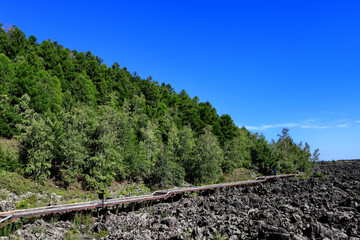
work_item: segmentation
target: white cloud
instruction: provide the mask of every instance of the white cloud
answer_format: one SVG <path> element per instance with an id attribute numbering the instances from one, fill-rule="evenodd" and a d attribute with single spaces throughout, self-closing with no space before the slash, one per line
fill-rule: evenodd
<path id="1" fill-rule="evenodd" d="M 349 114 L 348 113 L 340 112 L 320 112 L 320 114 L 325 115 L 331 115 L 329 116 L 333 115 L 344 116 L 348 116 Z"/>
<path id="2" fill-rule="evenodd" d="M 312 125 L 301 125 L 298 127 L 303 128 L 307 128 L 322 129 L 329 128 L 329 126 L 327 125 L 319 125 L 316 124 Z"/>
<path id="3" fill-rule="evenodd" d="M 294 123 L 284 123 L 282 124 L 274 124 L 258 126 L 244 126 L 249 130 L 264 130 L 272 128 L 297 128 L 295 127 L 302 128 L 310 128 L 321 129 L 328 128 L 328 126 L 326 125 L 311 124 L 307 123 L 302 124 Z"/>
<path id="4" fill-rule="evenodd" d="M 336 128 L 348 128 L 352 127 L 352 122 L 359 123 L 360 123 L 360 120 L 353 121 L 352 119 L 345 119 L 345 118 L 337 120 L 334 119 L 332 120 L 321 118 L 310 118 L 303 121 L 299 121 L 298 123 L 290 123 L 270 124 L 266 124 L 259 126 L 244 126 L 249 130 L 258 130 L 263 131 L 268 129 L 277 128 L 292 128 L 313 129 L 317 129 Z"/>
<path id="5" fill-rule="evenodd" d="M 337 124 L 336 127 L 341 128 L 346 128 L 351 127 L 351 124 L 349 123 L 346 123 L 342 124 Z"/>
<path id="6" fill-rule="evenodd" d="M 261 126 L 245 126 L 246 129 L 251 130 L 264 130 L 275 127 L 271 125 L 263 125 Z"/>
<path id="7" fill-rule="evenodd" d="M 256 126 L 245 126 L 247 129 L 252 130 L 264 130 L 272 128 L 284 128 L 297 127 L 297 124 L 291 123 L 287 123 L 283 124 L 268 125 Z"/>
<path id="8" fill-rule="evenodd" d="M 352 121 L 351 119 L 342 119 L 335 121 L 335 123 L 346 123 Z"/>
<path id="9" fill-rule="evenodd" d="M 303 122 L 309 123 L 310 122 L 314 122 L 318 120 L 316 119 L 307 119 Z"/>

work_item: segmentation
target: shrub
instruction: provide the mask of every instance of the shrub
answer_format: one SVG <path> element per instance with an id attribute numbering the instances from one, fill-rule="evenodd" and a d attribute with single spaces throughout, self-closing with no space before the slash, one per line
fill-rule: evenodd
<path id="1" fill-rule="evenodd" d="M 15 204 L 17 209 L 26 209 L 30 207 L 29 203 L 25 200 L 21 200 L 23 201 L 20 201 Z"/>

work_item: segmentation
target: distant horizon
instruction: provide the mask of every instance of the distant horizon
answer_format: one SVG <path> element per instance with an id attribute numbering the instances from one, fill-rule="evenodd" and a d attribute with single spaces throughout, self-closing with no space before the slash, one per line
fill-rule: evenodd
<path id="1" fill-rule="evenodd" d="M 109 67 L 116 62 L 145 79 L 150 75 L 154 81 L 168 83 L 179 93 L 183 88 L 192 98 L 196 96 L 203 102 L 209 101 L 217 110 L 219 115 L 229 114 L 238 127 L 244 126 L 250 131 L 264 134 L 268 141 L 277 140 L 282 128 L 290 129 L 289 133 L 296 143 L 308 142 L 312 153 L 316 148 L 320 149 L 320 160 L 330 161 L 335 160 L 360 159 L 360 98 L 358 94 L 360 74 L 360 38 L 358 13 L 360 2 L 356 1 L 339 2 L 313 1 L 290 2 L 286 1 L 274 2 L 203 1 L 176 2 L 162 1 L 143 1 L 129 2 L 107 1 L 101 4 L 96 1 L 79 2 L 65 1 L 60 4 L 49 2 L 36 4 L 26 1 L 18 1 L 16 11 L 3 11 L 0 17 L 0 23 L 18 26 L 27 36 L 34 35 L 40 44 L 43 40 L 51 39 L 72 50 L 89 51 L 103 59 Z M 10 9 L 14 7 L 12 2 L 3 2 L 2 9 Z"/>
<path id="2" fill-rule="evenodd" d="M 338 160 L 334 159 L 332 160 L 320 160 L 316 162 L 322 162 L 325 161 L 323 162 L 334 161 L 360 161 L 360 159 L 336 159 Z"/>

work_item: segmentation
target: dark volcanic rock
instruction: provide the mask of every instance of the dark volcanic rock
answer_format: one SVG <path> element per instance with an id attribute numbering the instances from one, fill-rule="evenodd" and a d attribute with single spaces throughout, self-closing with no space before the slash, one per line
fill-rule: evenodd
<path id="1" fill-rule="evenodd" d="M 275 182 L 235 188 L 231 188 L 226 191 L 219 191 L 209 196 L 191 196 L 185 197 L 174 203 L 165 203 L 153 204 L 150 208 L 128 213 L 122 212 L 116 215 L 109 212 L 96 219 L 93 225 L 94 232 L 108 231 L 109 235 L 103 239 L 210 239 L 222 237 L 228 239 L 347 239 L 360 240 L 360 161 L 353 161 L 348 163 L 336 164 L 332 163 L 320 164 L 320 170 L 325 174 L 325 178 L 297 179 L 299 178 L 279 179 Z M 51 230 L 56 237 L 64 235 L 63 227 L 44 224 L 43 238 Z M 17 236 L 33 239 L 22 231 Z"/>

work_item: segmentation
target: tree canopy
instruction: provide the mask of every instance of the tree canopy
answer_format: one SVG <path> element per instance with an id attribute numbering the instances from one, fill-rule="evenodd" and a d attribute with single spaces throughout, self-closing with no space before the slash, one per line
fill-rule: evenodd
<path id="1" fill-rule="evenodd" d="M 264 136 L 250 132 L 245 128 L 236 126 L 230 116 L 226 114 L 220 116 L 210 102 L 201 102 L 198 97 L 191 98 L 184 89 L 178 94 L 170 84 L 156 82 L 150 77 L 144 79 L 115 63 L 109 68 L 101 59 L 90 52 L 80 52 L 66 48 L 55 41 L 47 40 L 39 44 L 34 36 L 27 38 L 23 32 L 15 26 L 4 29 L 0 26 L 0 136 L 6 139 L 16 138 L 19 143 L 19 153 L 16 161 L 11 157 L 11 164 L 28 176 L 42 182 L 48 178 L 53 178 L 66 187 L 78 181 L 86 188 L 99 188 L 116 180 L 133 179 L 142 179 L 150 184 L 179 185 L 185 181 L 198 184 L 218 181 L 220 175 L 241 167 L 254 169 L 263 173 L 269 173 L 276 167 L 280 173 L 310 170 L 312 160 L 318 159 L 318 149 L 311 157 L 309 145 L 295 144 L 285 128 L 278 141 L 268 142 Z M 1 167 L 9 160 L 5 152 L 1 150 Z"/>

